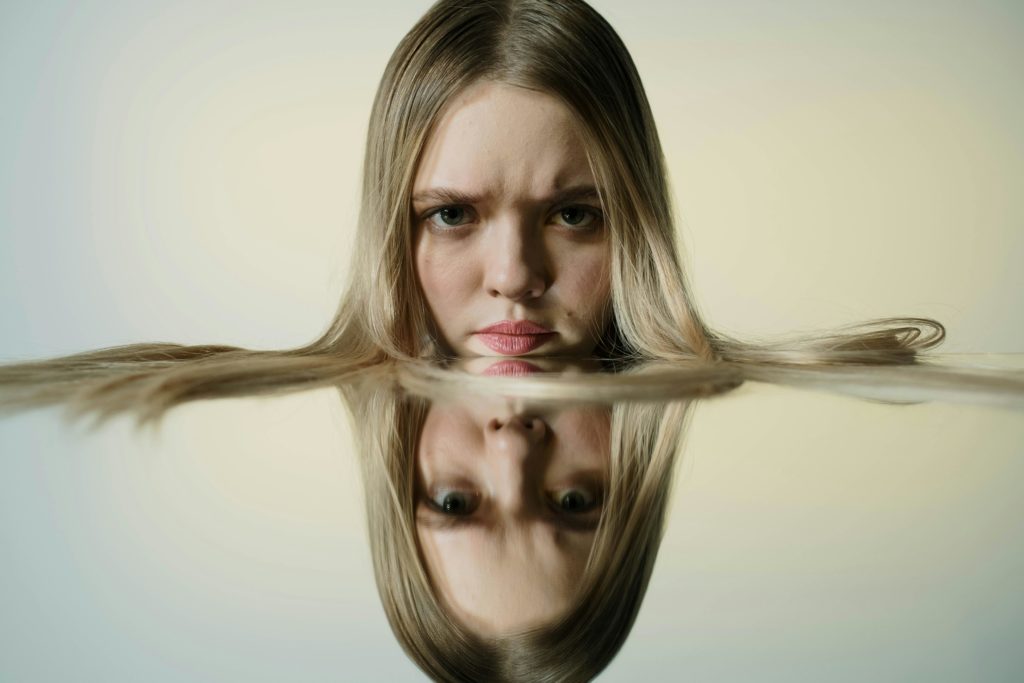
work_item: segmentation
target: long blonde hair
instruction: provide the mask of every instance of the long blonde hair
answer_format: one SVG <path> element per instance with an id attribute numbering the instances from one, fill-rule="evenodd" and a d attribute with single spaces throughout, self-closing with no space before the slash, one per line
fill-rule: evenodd
<path id="1" fill-rule="evenodd" d="M 579 126 L 609 228 L 612 270 L 611 321 L 601 336 L 598 355 L 614 358 L 772 360 L 803 363 L 908 361 L 917 351 L 939 344 L 945 331 L 937 322 L 921 319 L 888 319 L 829 333 L 755 344 L 743 343 L 709 329 L 700 316 L 681 264 L 665 162 L 653 115 L 638 73 L 628 51 L 612 27 L 583 0 L 477 0 L 439 0 L 400 41 L 383 74 L 371 114 L 364 163 L 362 202 L 352 288 L 333 324 L 315 346 L 338 351 L 354 319 L 393 358 L 437 357 L 438 351 L 428 311 L 415 278 L 411 193 L 420 155 L 437 120 L 456 95 L 478 81 L 493 81 L 552 94 L 568 108 Z"/>
<path id="2" fill-rule="evenodd" d="M 386 67 L 372 107 L 365 152 L 361 207 L 349 283 L 335 317 L 321 336 L 303 347 L 280 351 L 255 351 L 225 346 L 131 345 L 49 360 L 0 367 L 0 402 L 14 407 L 68 401 L 87 410 L 98 407 L 107 412 L 137 408 L 152 416 L 183 400 L 258 391 L 273 391 L 279 380 L 316 382 L 327 371 L 336 379 L 359 374 L 387 359 L 439 359 L 435 330 L 415 274 L 410 198 L 415 171 L 426 141 L 446 104 L 472 83 L 486 79 L 550 93 L 564 103 L 579 125 L 611 235 L 611 317 L 600 338 L 597 355 L 612 359 L 722 360 L 814 365 L 842 363 L 904 363 L 941 342 L 945 331 L 937 322 L 923 319 L 888 319 L 833 332 L 758 343 L 741 342 L 709 329 L 700 315 L 687 284 L 677 243 L 664 159 L 653 116 L 636 68 L 625 46 L 610 25 L 583 0 L 441 0 L 432 6 L 400 42 Z"/>

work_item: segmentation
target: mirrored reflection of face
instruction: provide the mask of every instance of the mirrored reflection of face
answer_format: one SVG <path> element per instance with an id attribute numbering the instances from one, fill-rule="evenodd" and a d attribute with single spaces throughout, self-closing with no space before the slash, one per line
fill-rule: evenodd
<path id="1" fill-rule="evenodd" d="M 480 635 L 502 635 L 551 622 L 566 611 L 572 601 L 593 542 L 608 475 L 610 413 L 606 407 L 568 409 L 545 414 L 515 409 L 506 400 L 476 398 L 464 403 L 433 404 L 426 417 L 417 450 L 417 531 L 429 575 L 444 604 L 456 620 Z"/>
<path id="2" fill-rule="evenodd" d="M 426 144 L 414 183 L 412 208 L 415 227 L 415 257 L 418 279 L 443 343 L 457 355 L 588 355 L 594 350 L 610 304 L 609 241 L 586 152 L 569 110 L 550 94 L 483 81 L 468 88 L 449 105 Z"/>

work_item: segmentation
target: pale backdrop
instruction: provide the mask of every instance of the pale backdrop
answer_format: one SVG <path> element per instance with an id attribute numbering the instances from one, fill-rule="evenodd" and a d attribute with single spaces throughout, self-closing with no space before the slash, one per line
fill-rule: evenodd
<path id="1" fill-rule="evenodd" d="M 363 140 L 373 90 L 391 50 L 426 2 L 125 3 L 4 2 L 0 14 L 0 359 L 11 360 L 144 340 L 227 343 L 267 349 L 301 344 L 320 332 L 335 308 L 348 265 Z M 672 176 L 692 282 L 710 322 L 743 337 L 891 315 L 932 315 L 949 325 L 948 351 L 1021 351 L 1024 146 L 1024 10 L 1015 2 L 630 2 L 596 2 L 633 52 L 654 107 Z M 69 676 L 89 671 L 143 673 L 148 680 L 280 680 L 293 672 L 308 680 L 417 678 L 388 632 L 371 587 L 347 428 L 327 393 L 288 402 L 282 412 L 224 405 L 182 410 L 162 439 L 138 443 L 123 427 L 84 440 L 56 432 L 39 416 L 3 423 L 0 444 L 4 455 L 2 625 L 6 674 Z M 785 656 L 804 653 L 801 672 L 834 664 L 874 679 L 888 661 L 925 663 L 904 672 L 961 678 L 971 661 L 1018 672 L 993 649 L 1015 626 L 1020 605 L 998 599 L 1021 553 L 998 550 L 1013 528 L 982 492 L 1013 480 L 1020 423 L 939 406 L 924 413 L 950 426 L 927 451 L 914 451 L 916 432 L 898 432 L 914 409 L 896 419 L 865 405 L 852 412 L 812 396 L 771 413 L 749 400 L 697 411 L 690 457 L 647 606 L 608 680 L 632 680 L 666 662 L 708 679 L 746 678 L 769 667 L 785 680 Z M 950 592 L 943 573 L 922 589 L 914 573 L 948 551 L 942 527 L 906 545 L 935 513 L 966 544 L 980 525 L 995 530 L 970 548 L 997 560 L 979 568 L 979 594 L 958 585 L 936 620 L 925 607 Z M 823 552 L 835 525 L 814 522 L 823 514 L 856 531 L 860 542 L 834 560 Z M 865 657 L 923 623 L 912 649 Z M 845 588 L 866 562 L 865 603 Z M 989 457 L 965 478 L 961 459 L 976 448 Z M 889 486 L 864 498 L 838 485 L 849 482 Z M 876 536 L 897 503 L 901 527 Z M 913 453 L 890 477 L 888 454 Z M 938 453 L 946 467 L 936 475 L 924 452 Z M 860 609 L 852 618 L 832 623 L 829 614 Z M 978 612 L 988 598 L 997 606 L 994 616 Z M 919 434 L 936 431 L 918 417 Z"/>
<path id="2" fill-rule="evenodd" d="M 426 6 L 424 2 L 223 2 L 73 3 L 4 2 L 0 15 L 0 358 L 20 358 L 142 340 L 219 342 L 267 349 L 303 343 L 321 331 L 335 308 L 348 266 L 363 141 L 373 90 L 391 49 Z M 887 315 L 932 315 L 949 325 L 948 351 L 1020 351 L 1024 316 L 1018 299 L 1024 285 L 1024 204 L 1019 199 L 1024 177 L 1024 60 L 1024 10 L 1018 2 L 632 2 L 596 2 L 632 51 L 650 95 L 671 172 L 692 283 L 710 321 L 739 336 L 812 328 Z"/>

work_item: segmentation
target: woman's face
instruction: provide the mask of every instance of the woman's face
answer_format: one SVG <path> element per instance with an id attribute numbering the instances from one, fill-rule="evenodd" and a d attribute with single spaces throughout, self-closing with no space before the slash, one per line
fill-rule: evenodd
<path id="1" fill-rule="evenodd" d="M 469 87 L 448 106 L 426 144 L 414 183 L 412 203 L 415 237 L 415 256 L 418 280 L 446 349 L 459 355 L 588 355 L 594 350 L 610 309 L 609 238 L 585 150 L 569 110 L 554 97 L 536 91 L 485 81 Z"/>
<path id="2" fill-rule="evenodd" d="M 471 401 L 433 405 L 425 419 L 417 451 L 417 531 L 428 573 L 451 616 L 481 635 L 501 635 L 548 623 L 562 614 L 571 606 L 593 542 L 608 477 L 610 413 L 607 408 L 578 408 L 545 413 L 523 410 L 505 400 L 475 398 Z"/>

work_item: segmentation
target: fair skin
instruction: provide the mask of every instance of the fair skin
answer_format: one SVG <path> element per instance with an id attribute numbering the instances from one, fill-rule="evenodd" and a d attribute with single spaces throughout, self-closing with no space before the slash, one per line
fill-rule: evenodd
<path id="1" fill-rule="evenodd" d="M 445 350 L 459 356 L 586 356 L 593 352 L 610 309 L 609 241 L 595 182 L 580 135 L 569 110 L 550 94 L 487 81 L 466 88 L 442 113 L 425 146 L 415 178 L 412 202 L 417 277 Z"/>
<path id="2" fill-rule="evenodd" d="M 461 623 L 480 635 L 499 636 L 550 623 L 570 607 L 592 545 L 607 479 L 610 415 L 606 408 L 582 408 L 543 412 L 516 405 L 507 399 L 474 399 L 433 405 L 426 418 L 417 449 L 417 533 L 428 573 L 447 611 Z"/>

